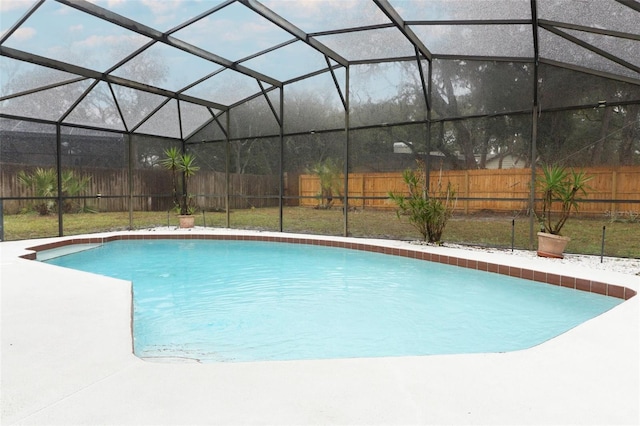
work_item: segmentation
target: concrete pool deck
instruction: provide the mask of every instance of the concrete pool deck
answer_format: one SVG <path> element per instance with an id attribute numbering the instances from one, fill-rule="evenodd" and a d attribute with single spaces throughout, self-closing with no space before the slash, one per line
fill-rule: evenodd
<path id="1" fill-rule="evenodd" d="M 1 316 L 1 371 L 2 425 L 105 424 L 122 425 L 229 424 L 640 424 L 640 296 L 635 296 L 607 312 L 547 342 L 530 349 L 510 353 L 303 361 L 200 364 L 193 363 L 169 364 L 144 361 L 131 354 L 131 283 L 18 258 L 30 247 L 59 239 L 0 242 Z M 347 240 L 423 251 L 574 276 L 640 290 L 640 276 L 563 265 L 544 259 L 524 259 L 505 253 L 491 253 L 450 248 L 412 245 L 397 241 L 352 239 L 311 236 L 307 238 Z M 276 233 L 215 229 L 176 232 L 280 236 Z"/>

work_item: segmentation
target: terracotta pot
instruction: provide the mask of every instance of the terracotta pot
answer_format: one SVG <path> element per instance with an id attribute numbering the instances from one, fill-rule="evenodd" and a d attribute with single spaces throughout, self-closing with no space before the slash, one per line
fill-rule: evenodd
<path id="1" fill-rule="evenodd" d="M 179 228 L 194 228 L 195 216 L 191 215 L 178 215 L 179 219 Z"/>
<path id="2" fill-rule="evenodd" d="M 563 259 L 563 253 L 571 238 L 542 232 L 538 232 L 538 246 L 537 255 L 543 257 Z"/>

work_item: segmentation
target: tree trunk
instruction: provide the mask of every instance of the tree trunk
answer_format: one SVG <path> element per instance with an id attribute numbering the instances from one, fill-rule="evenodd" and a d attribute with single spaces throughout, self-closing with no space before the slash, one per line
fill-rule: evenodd
<path id="1" fill-rule="evenodd" d="M 640 118 L 640 105 L 629 105 L 624 108 L 626 108 L 626 113 L 623 120 L 622 137 L 619 150 L 619 163 L 622 165 L 634 165 L 634 142 L 640 139 L 640 134 L 638 134 L 636 121 Z"/>
<path id="2" fill-rule="evenodd" d="M 591 165 L 595 166 L 600 165 L 607 161 L 603 157 L 606 138 L 609 132 L 609 127 L 612 114 L 612 108 L 608 107 L 604 109 L 602 118 L 601 123 L 600 136 L 593 148 L 591 158 Z"/>

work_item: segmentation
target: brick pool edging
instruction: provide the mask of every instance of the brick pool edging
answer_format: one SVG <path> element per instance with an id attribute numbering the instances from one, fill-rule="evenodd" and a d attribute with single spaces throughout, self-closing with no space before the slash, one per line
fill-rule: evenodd
<path id="1" fill-rule="evenodd" d="M 37 252 L 77 244 L 101 244 L 118 240 L 157 240 L 161 239 L 212 240 L 262 241 L 326 246 L 373 252 L 406 257 L 506 275 L 579 290 L 627 300 L 636 295 L 636 291 L 626 287 L 597 281 L 550 273 L 530 269 L 499 264 L 407 249 L 394 248 L 365 243 L 279 236 L 243 235 L 186 234 L 123 234 L 104 237 L 97 237 L 71 238 L 26 248 L 34 252 L 19 256 L 24 259 L 37 260 Z"/>

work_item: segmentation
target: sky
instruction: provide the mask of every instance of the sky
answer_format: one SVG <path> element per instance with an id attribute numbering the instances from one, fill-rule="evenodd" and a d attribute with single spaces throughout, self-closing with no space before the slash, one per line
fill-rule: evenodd
<path id="1" fill-rule="evenodd" d="M 104 72 L 115 60 L 123 58 L 151 40 L 49 0 L 6 42 L 7 46 L 49 57 L 56 57 L 63 61 Z M 231 61 L 236 61 L 275 45 L 291 40 L 293 36 L 238 3 L 226 7 L 214 15 L 205 18 L 188 27 L 173 34 L 174 37 L 202 48 Z M 149 0 L 126 1 L 122 0 L 94 0 L 95 4 L 164 32 L 195 16 L 217 5 L 221 1 Z M 278 62 L 288 55 L 295 57 L 300 65 L 314 63 L 310 69 L 292 69 L 289 63 L 289 72 L 276 78 L 285 80 L 305 71 L 309 72 L 325 66 L 324 58 L 315 51 L 299 45 L 288 49 L 293 52 L 279 55 Z M 181 55 L 177 50 L 154 46 L 154 55 L 160 55 L 174 66 L 181 66 L 182 73 L 193 74 L 184 80 L 197 76 L 202 77 L 193 69 L 201 69 L 204 62 Z M 2 15 L 0 31 L 4 32 L 25 13 L 32 2 L 24 0 L 2 0 L 0 7 Z M 305 10 L 304 2 L 283 2 L 287 4 L 289 9 Z M 253 65 L 259 71 L 273 60 L 254 60 Z M 176 82 L 171 89 L 178 87 L 181 82 Z M 275 72 L 267 68 L 263 72 Z"/>
<path id="2" fill-rule="evenodd" d="M 50 0 L 44 3 L 6 42 L 6 46 L 103 72 L 149 42 L 148 38 Z M 176 38 L 200 47 L 232 62 L 293 39 L 292 35 L 239 3 L 234 3 L 173 34 Z M 460 26 L 436 25 L 415 27 L 415 32 L 433 53 L 443 53 L 532 58 L 533 52 L 530 26 L 522 25 Z M 263 4 L 307 33 L 366 25 L 384 24 L 391 22 L 371 0 L 262 0 Z M 475 19 L 530 19 L 529 0 L 389 0 L 391 5 L 409 20 Z M 168 70 L 161 80 L 153 80 L 154 74 L 144 67 L 154 63 L 147 60 L 134 60 L 128 65 L 115 70 L 114 75 L 144 82 L 141 74 L 147 74 L 151 80 L 146 83 L 161 85 L 171 90 L 179 90 L 221 68 L 221 66 L 157 42 L 145 54 Z M 163 32 L 168 31 L 187 20 L 221 4 L 223 0 L 90 0 L 95 4 Z M 348 59 L 376 59 L 402 55 L 413 56 L 413 47 L 396 28 L 378 31 L 317 37 L 320 41 Z M 299 41 L 248 61 L 243 65 L 281 81 L 326 68 L 324 56 L 304 43 Z M 563 12 L 581 22 L 584 14 L 609 10 L 621 23 L 621 29 L 633 30 L 633 13 L 611 0 L 592 2 L 564 1 L 566 12 L 553 10 L 548 6 L 557 0 L 545 0 L 540 7 L 549 17 L 560 18 Z M 0 0 L 0 32 L 4 33 L 34 4 L 34 0 Z M 256 81 L 230 72 L 205 83 L 208 90 L 232 85 L 253 90 L 258 88 Z M 606 27 L 609 17 L 593 16 L 598 27 Z M 597 43 L 605 36 L 595 36 Z M 636 40 L 626 44 L 640 45 Z M 583 55 L 579 61 L 590 59 Z M 552 46 L 545 51 L 553 53 Z"/>
<path id="3" fill-rule="evenodd" d="M 102 72 L 147 43 L 150 39 L 53 1 L 47 1 L 6 41 L 6 46 Z M 174 33 L 174 37 L 202 48 L 231 61 L 237 61 L 275 45 L 293 40 L 293 36 L 239 3 L 234 3 Z M 390 22 L 369 0 L 268 0 L 263 3 L 309 32 L 357 25 Z M 160 31 L 166 31 L 220 4 L 221 0 L 200 1 L 196 0 L 92 0 L 99 6 L 137 21 Z M 243 63 L 247 67 L 282 81 L 327 68 L 324 56 L 303 42 L 299 41 Z M 167 70 L 162 81 L 148 81 L 152 85 L 157 85 L 172 90 L 179 90 L 221 68 L 217 65 L 157 42 L 144 54 L 159 61 Z M 239 74 L 226 71 L 202 84 L 202 88 L 219 97 L 221 90 L 233 86 L 238 93 L 256 92 L 260 88 L 255 80 Z M 0 29 L 3 33 L 21 17 L 34 2 L 25 0 L 0 0 L 1 21 Z M 134 59 L 128 64 L 114 71 L 115 76 L 144 82 L 139 74 L 148 71 L 145 67 L 148 59 Z M 239 100 L 232 95 L 223 101 L 229 103 Z M 188 95 L 197 93 L 197 88 L 187 90 Z M 326 40 L 328 44 L 341 45 L 333 40 Z M 396 54 L 392 48 L 386 55 Z"/>

